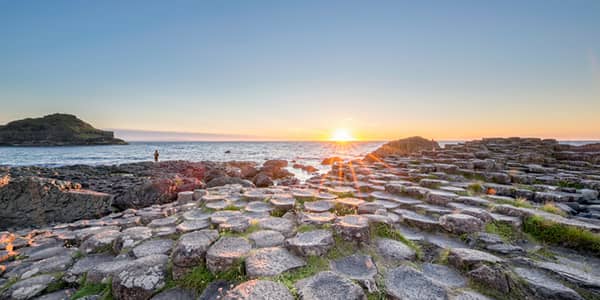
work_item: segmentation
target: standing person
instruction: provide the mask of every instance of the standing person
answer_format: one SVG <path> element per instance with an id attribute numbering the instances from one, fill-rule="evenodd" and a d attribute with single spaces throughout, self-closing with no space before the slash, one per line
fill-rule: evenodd
<path id="1" fill-rule="evenodd" d="M 155 150 L 154 155 L 154 162 L 158 162 L 159 157 L 159 153 L 158 150 Z"/>

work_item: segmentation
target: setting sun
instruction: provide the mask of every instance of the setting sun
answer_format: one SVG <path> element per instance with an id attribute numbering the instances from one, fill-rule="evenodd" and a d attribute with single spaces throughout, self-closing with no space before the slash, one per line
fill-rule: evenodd
<path id="1" fill-rule="evenodd" d="M 355 141 L 356 139 L 357 138 L 353 137 L 349 130 L 341 128 L 340 129 L 336 129 L 333 133 L 330 139 L 331 141 L 342 142 Z"/>

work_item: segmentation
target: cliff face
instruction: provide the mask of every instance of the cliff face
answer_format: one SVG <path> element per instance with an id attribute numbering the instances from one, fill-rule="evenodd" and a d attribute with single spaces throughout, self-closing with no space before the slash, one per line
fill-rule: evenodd
<path id="1" fill-rule="evenodd" d="M 100 130 L 83 121 L 72 115 L 66 114 L 53 114 L 40 118 L 29 118 L 12 122 L 0 127 L 0 145 L 7 146 L 51 146 L 84 145 L 103 145 L 126 144 L 123 140 L 114 138 L 113 132 Z"/>

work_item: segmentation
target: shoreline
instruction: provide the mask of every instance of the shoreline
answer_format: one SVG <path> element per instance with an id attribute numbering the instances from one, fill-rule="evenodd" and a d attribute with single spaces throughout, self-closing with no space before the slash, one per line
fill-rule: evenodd
<path id="1" fill-rule="evenodd" d="M 7 168 L 12 177 L 0 176 L 0 200 L 15 199 L 0 204 L 14 211 L 0 210 L 0 220 L 15 223 L 0 234 L 0 281 L 0 298 L 20 296 L 20 287 L 35 284 L 41 287 L 26 295 L 30 298 L 46 294 L 103 293 L 118 299 L 147 299 L 177 295 L 183 299 L 252 293 L 257 297 L 304 295 L 318 293 L 337 294 L 342 284 L 349 299 L 364 299 L 367 294 L 382 297 L 404 297 L 416 284 L 427 287 L 414 292 L 414 297 L 457 297 L 500 298 L 507 293 L 516 298 L 542 299 L 559 294 L 571 299 L 581 299 L 580 295 L 598 295 L 600 276 L 595 270 L 600 264 L 600 152 L 595 146 L 576 147 L 539 139 L 491 139 L 471 141 L 442 148 L 431 140 L 415 137 L 388 143 L 361 159 L 347 160 L 329 159 L 328 172 L 299 182 L 286 171 L 289 161 L 271 160 L 261 165 L 251 162 L 146 162 L 113 166 L 27 167 Z M 100 285 L 102 292 L 88 291 L 87 284 Z M 201 282 L 193 281 L 198 274 L 207 279 Z M 229 281 L 219 287 L 219 277 Z M 151 279 L 156 284 L 136 284 Z M 542 275 L 544 289 L 539 289 Z"/>

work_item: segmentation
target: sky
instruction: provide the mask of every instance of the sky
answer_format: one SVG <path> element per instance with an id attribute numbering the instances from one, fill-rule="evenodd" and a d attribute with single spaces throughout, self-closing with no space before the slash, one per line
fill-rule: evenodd
<path id="1" fill-rule="evenodd" d="M 367 140 L 387 140 L 416 135 L 442 140 L 481 138 L 485 136 L 533 136 L 566 139 L 600 139 L 600 1 L 557 0 L 529 1 L 331 1 L 327 0 L 305 1 L 122 1 L 16 1 L 0 0 L 0 125 L 16 119 L 60 112 L 74 114 L 99 128 L 114 129 L 125 138 L 152 139 L 176 136 L 204 139 L 311 140 L 328 139 L 335 130 L 346 129 L 355 138 Z"/>

